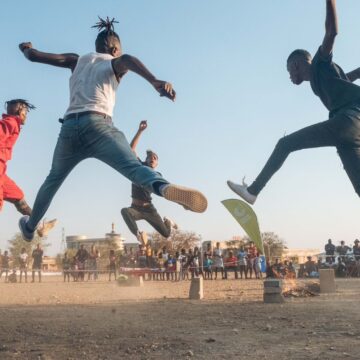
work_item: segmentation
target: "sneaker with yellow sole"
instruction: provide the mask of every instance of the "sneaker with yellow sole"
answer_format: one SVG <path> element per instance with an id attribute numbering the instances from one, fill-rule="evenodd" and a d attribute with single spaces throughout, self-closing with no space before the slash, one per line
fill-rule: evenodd
<path id="1" fill-rule="evenodd" d="M 185 208 L 194 212 L 202 213 L 206 211 L 208 203 L 206 197 L 202 193 L 197 190 L 184 187 L 172 184 L 168 184 L 170 185 L 166 185 L 162 191 L 164 198 L 170 201 L 177 203 L 181 205 Z"/>

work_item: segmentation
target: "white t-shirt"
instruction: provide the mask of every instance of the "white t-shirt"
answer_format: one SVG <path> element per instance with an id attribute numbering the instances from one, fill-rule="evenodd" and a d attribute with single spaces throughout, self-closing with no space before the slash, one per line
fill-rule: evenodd
<path id="1" fill-rule="evenodd" d="M 79 57 L 78 61 L 73 73 L 70 78 L 69 84 L 70 90 L 70 104 L 64 116 L 87 111 L 94 111 L 103 113 L 112 116 L 116 97 L 116 90 L 119 83 L 114 73 L 112 65 L 113 55 L 93 52 Z"/>
<path id="2" fill-rule="evenodd" d="M 23 253 L 19 255 L 20 259 L 21 266 L 27 266 L 28 255 L 27 253 Z"/>

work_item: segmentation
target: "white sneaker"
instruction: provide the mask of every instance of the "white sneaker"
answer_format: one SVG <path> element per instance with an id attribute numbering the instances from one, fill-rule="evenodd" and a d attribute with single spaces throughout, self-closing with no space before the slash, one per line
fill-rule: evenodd
<path id="1" fill-rule="evenodd" d="M 47 222 L 44 220 L 42 224 L 38 226 L 37 231 L 39 237 L 46 237 L 51 229 L 55 228 L 54 227 L 57 223 L 57 219 L 53 219 L 53 220 Z"/>
<path id="2" fill-rule="evenodd" d="M 238 184 L 235 183 L 229 180 L 227 182 L 228 185 L 232 191 L 233 191 L 250 204 L 254 204 L 257 198 L 257 196 L 250 193 L 249 192 L 247 189 L 248 189 L 248 185 L 244 182 L 244 179 L 243 178 L 242 185 Z"/>
<path id="3" fill-rule="evenodd" d="M 164 217 L 164 221 L 165 223 L 169 223 L 170 227 L 176 230 L 178 229 L 178 227 L 177 223 L 176 223 L 172 220 L 167 217 Z"/>

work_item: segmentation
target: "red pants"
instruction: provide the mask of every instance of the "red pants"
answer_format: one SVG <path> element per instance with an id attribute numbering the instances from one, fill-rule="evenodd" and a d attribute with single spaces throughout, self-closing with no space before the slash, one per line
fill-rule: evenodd
<path id="1" fill-rule="evenodd" d="M 22 190 L 18 187 L 14 181 L 9 178 L 6 174 L 6 163 L 0 160 L 0 211 L 2 208 L 4 200 L 5 201 L 13 201 L 20 200 L 24 198 L 24 194 Z"/>

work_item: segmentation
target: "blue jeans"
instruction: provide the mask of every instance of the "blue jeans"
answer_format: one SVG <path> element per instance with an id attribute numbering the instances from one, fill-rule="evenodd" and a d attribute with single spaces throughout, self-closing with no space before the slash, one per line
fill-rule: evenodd
<path id="1" fill-rule="evenodd" d="M 28 224 L 29 230 L 34 230 L 45 214 L 54 196 L 65 179 L 75 166 L 83 160 L 89 158 L 95 158 L 100 160 L 112 167 L 131 181 L 160 196 L 159 186 L 168 183 L 160 174 L 154 171 L 149 167 L 142 165 L 135 155 L 130 146 L 123 133 L 116 128 L 113 124 L 111 118 L 97 114 L 84 114 L 78 113 L 64 121 L 59 135 L 53 158 L 51 170 L 45 181 L 38 192 Z"/>

